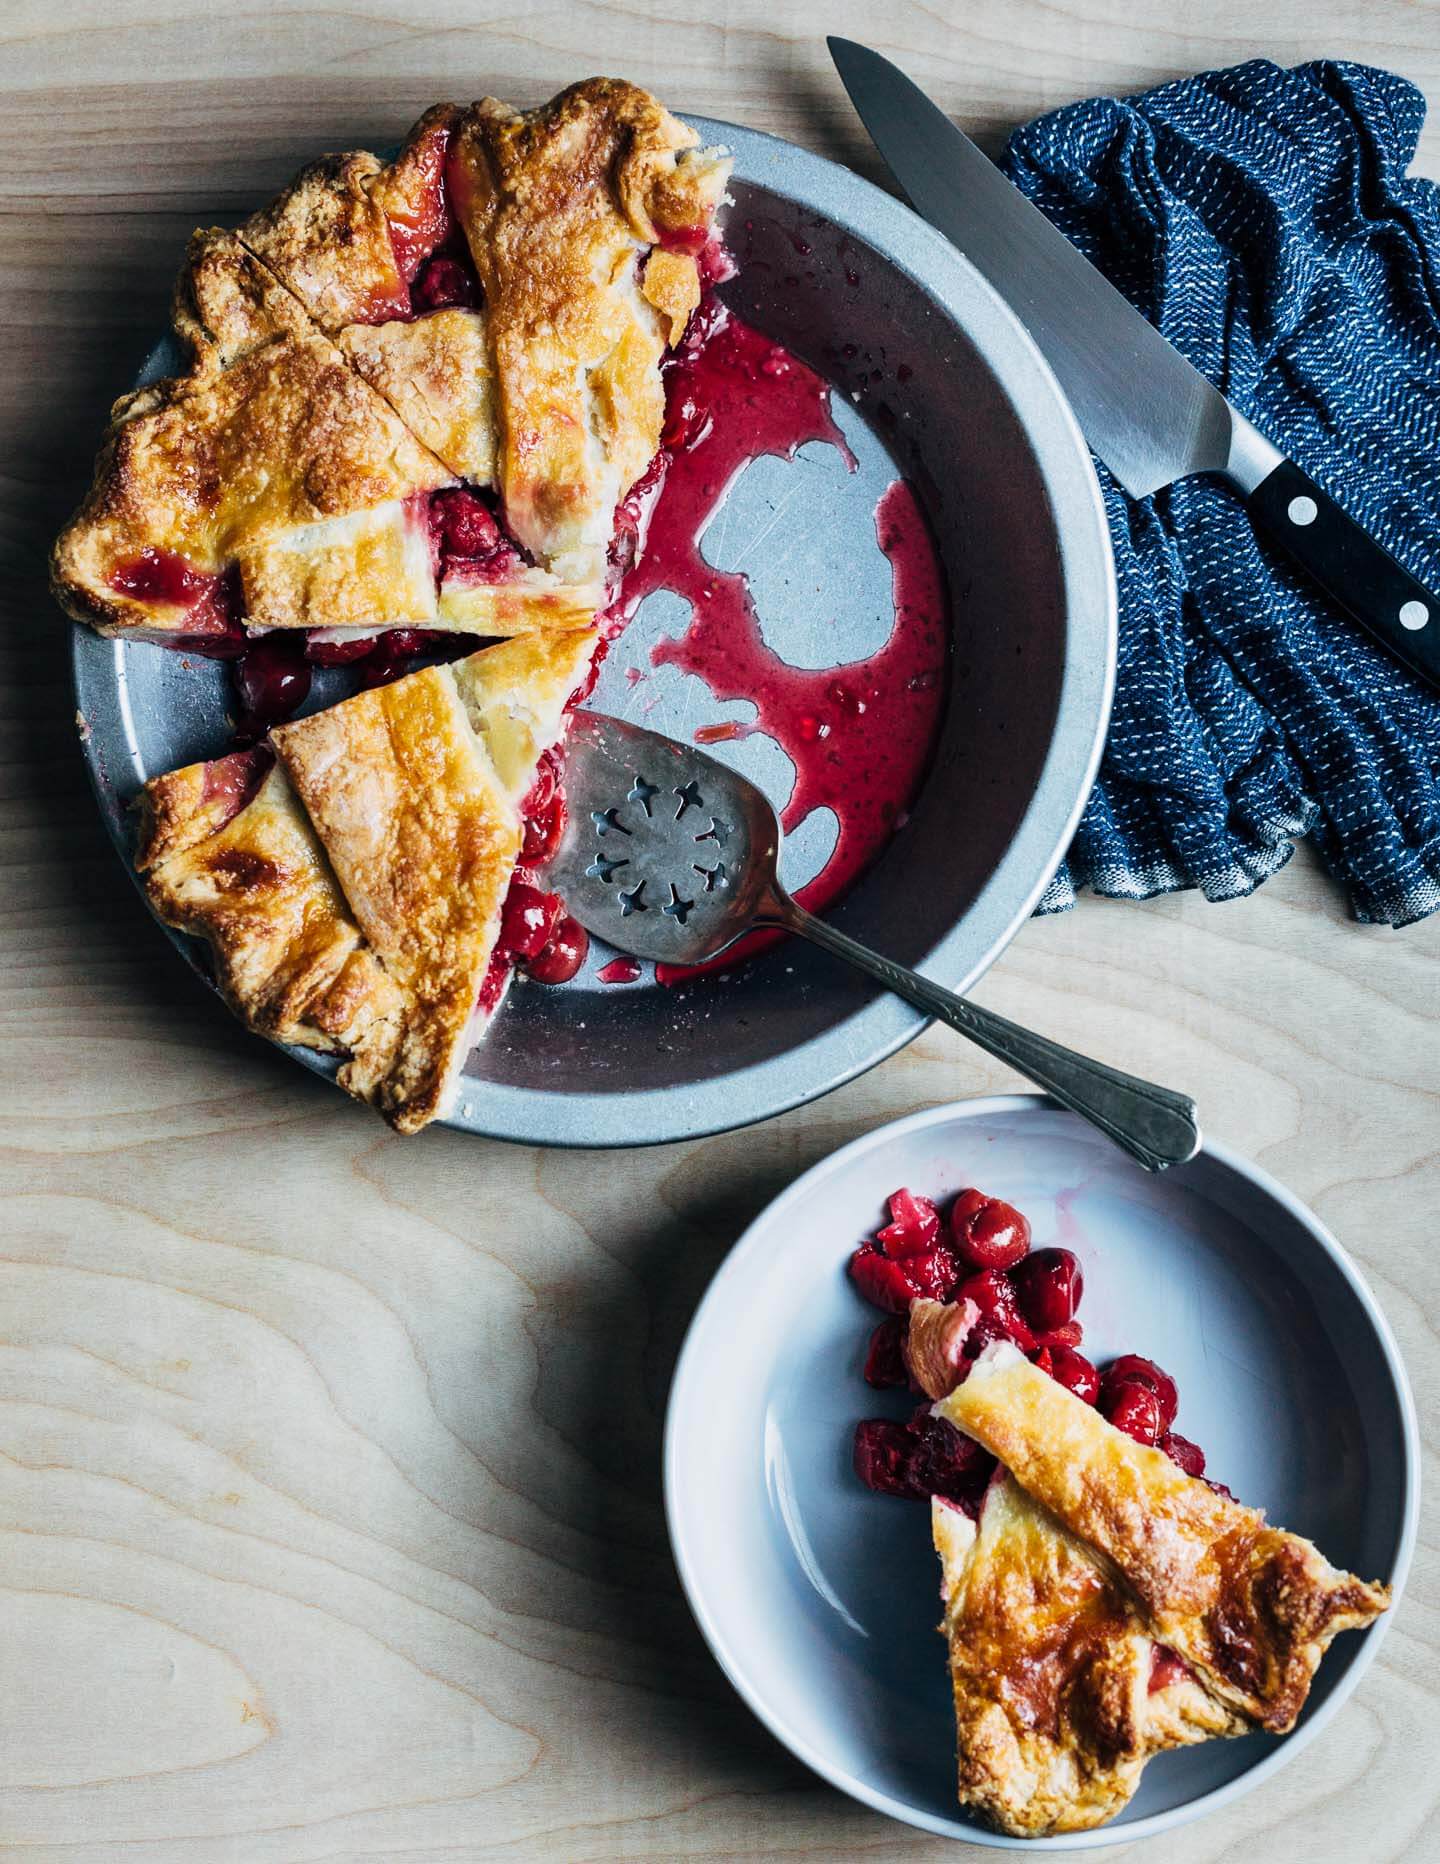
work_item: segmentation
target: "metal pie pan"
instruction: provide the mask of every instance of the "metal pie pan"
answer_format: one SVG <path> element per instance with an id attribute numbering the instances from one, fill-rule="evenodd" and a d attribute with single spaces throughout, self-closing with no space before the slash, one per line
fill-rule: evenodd
<path id="1" fill-rule="evenodd" d="M 874 501 L 898 470 L 917 488 L 946 570 L 954 642 L 946 714 L 924 787 L 903 830 L 832 914 L 852 934 L 962 990 L 984 973 L 1031 910 L 1063 854 L 1093 779 L 1108 717 L 1115 662 L 1115 591 L 1108 532 L 1089 454 L 1055 380 L 1015 317 L 957 251 L 902 204 L 843 168 L 770 136 L 698 118 L 701 135 L 728 145 L 737 158 L 725 230 L 741 270 L 722 290 L 735 309 L 810 362 L 835 385 L 834 409 L 859 462 L 850 474 L 834 447 L 811 443 L 791 462 L 761 459 L 743 473 L 703 546 L 711 562 L 748 573 L 767 641 L 794 665 L 841 667 L 877 652 L 889 627 L 889 567 L 875 543 Z M 613 1147 L 678 1140 L 755 1122 L 813 1099 L 882 1061 L 922 1029 L 922 1015 L 795 941 L 754 961 L 680 987 L 599 985 L 603 946 L 573 984 L 554 990 L 519 981 L 466 1068 L 449 1126 L 525 1143 Z M 128 870 L 133 843 L 128 804 L 150 776 L 226 748 L 226 669 L 142 643 L 105 640 L 76 627 L 72 660 L 87 759 L 105 819 Z M 653 595 L 612 653 L 592 704 L 680 736 L 746 710 L 718 704 L 696 679 L 649 664 L 654 639 L 684 627 L 683 605 Z M 784 803 L 791 767 L 774 742 L 759 735 L 720 747 Z M 317 676 L 310 706 L 332 703 L 350 689 L 343 672 Z M 794 837 L 795 881 L 825 835 Z M 146 366 L 147 380 L 178 364 L 168 339 Z M 171 932 L 186 960 L 207 975 L 201 945 Z M 335 1061 L 295 1048 L 296 1060 L 333 1077 Z"/>

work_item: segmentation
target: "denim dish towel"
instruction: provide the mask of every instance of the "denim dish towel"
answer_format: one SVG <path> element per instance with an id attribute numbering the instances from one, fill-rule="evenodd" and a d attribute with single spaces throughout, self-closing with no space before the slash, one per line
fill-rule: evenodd
<path id="1" fill-rule="evenodd" d="M 1348 63 L 1319 62 L 1288 70 L 1259 61 L 1165 85 L 1129 101 L 1087 100 L 1036 120 L 1013 135 L 1003 164 L 1013 181 L 1239 409 L 1337 498 L 1427 586 L 1440 592 L 1440 189 L 1406 175 L 1425 115 L 1417 89 L 1393 74 Z M 1290 858 L 1295 838 L 1310 834 L 1360 920 L 1403 925 L 1440 909 L 1440 696 L 1410 674 L 1257 537 L 1238 497 L 1216 478 L 1193 477 L 1142 501 L 1127 496 L 1099 466 L 1114 547 L 1120 606 L 1117 699 L 1099 778 L 1071 848 L 1039 910 L 1063 910 L 1080 887 L 1127 898 L 1198 886 L 1212 900 L 1246 895 Z"/>

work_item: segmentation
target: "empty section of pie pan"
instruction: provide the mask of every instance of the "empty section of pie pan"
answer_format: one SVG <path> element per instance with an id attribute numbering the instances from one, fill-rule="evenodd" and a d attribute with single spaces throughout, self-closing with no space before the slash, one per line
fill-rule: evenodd
<path id="1" fill-rule="evenodd" d="M 850 933 L 960 989 L 979 978 L 1029 913 L 1062 857 L 1093 779 L 1108 716 L 1114 669 L 1115 585 L 1103 508 L 1087 449 L 1053 377 L 1016 319 L 956 250 L 898 201 L 837 165 L 756 132 L 699 119 L 695 127 L 737 157 L 724 227 L 740 271 L 721 291 L 735 309 L 832 380 L 837 415 L 856 442 L 861 472 L 831 498 L 737 498 L 742 515 L 777 524 L 766 551 L 787 549 L 785 526 L 824 530 L 792 541 L 810 571 L 806 602 L 825 619 L 825 652 L 840 668 L 877 651 L 874 569 L 889 573 L 875 543 L 874 498 L 896 472 L 910 480 L 924 508 L 946 572 L 953 644 L 946 711 L 928 775 L 905 828 L 832 914 Z M 893 1053 L 925 1025 L 920 1014 L 805 945 L 788 947 L 684 987 L 599 985 L 602 948 L 573 984 L 555 990 L 519 980 L 466 1069 L 451 1125 L 492 1136 L 548 1144 L 627 1145 L 679 1139 L 763 1119 L 832 1089 Z M 76 630 L 74 660 L 85 747 L 106 820 L 129 866 L 128 800 L 155 773 L 227 748 L 230 693 L 224 666 Z M 647 709 L 642 722 L 680 734 L 735 715 L 689 680 L 682 698 Z M 611 655 L 616 667 L 646 655 L 651 599 Z M 317 675 L 309 706 L 342 698 L 354 682 L 342 671 Z M 179 357 L 169 341 L 151 358 L 147 378 L 174 368 Z M 306 1066 L 333 1074 L 334 1062 L 297 1049 Z M 201 948 L 173 934 L 189 961 L 204 970 Z M 763 460 L 750 473 L 806 470 Z"/>
<path id="2" fill-rule="evenodd" d="M 1419 1523 L 1420 1448 L 1413 1401 L 1393 1334 L 1358 1269 L 1314 1214 L 1260 1168 L 1218 1144 L 1160 1177 L 1147 1174 L 1083 1122 L 1039 1096 L 1010 1095 L 930 1109 L 868 1133 L 806 1172 L 763 1211 L 728 1255 L 694 1315 L 668 1399 L 664 1468 L 667 1522 L 685 1592 L 716 1658 L 751 1709 L 809 1766 L 868 1805 L 933 1832 L 986 1844 L 1059 1850 L 1130 1843 L 1220 1809 L 1267 1779 L 1325 1729 L 1360 1682 L 1397 1615 Z M 1025 1840 L 998 1835 L 957 1805 L 954 1727 L 928 1508 L 863 1489 L 850 1466 L 853 1426 L 861 1417 L 909 1415 L 911 1394 L 870 1390 L 859 1376 L 867 1338 L 877 1318 L 845 1274 L 848 1252 L 882 1221 L 886 1196 L 901 1184 L 941 1198 L 971 1183 L 1014 1202 L 1031 1220 L 1036 1246 L 1066 1245 L 1084 1267 L 1084 1352 L 1099 1364 L 1127 1350 L 1155 1358 L 1178 1381 L 1178 1429 L 1206 1450 L 1209 1473 L 1278 1525 L 1311 1538 L 1334 1565 L 1392 1585 L 1396 1602 L 1369 1630 L 1339 1635 L 1324 1658 L 1295 1731 L 1282 1739 L 1259 1733 L 1156 1756 L 1120 1818 L 1093 1831 Z"/>

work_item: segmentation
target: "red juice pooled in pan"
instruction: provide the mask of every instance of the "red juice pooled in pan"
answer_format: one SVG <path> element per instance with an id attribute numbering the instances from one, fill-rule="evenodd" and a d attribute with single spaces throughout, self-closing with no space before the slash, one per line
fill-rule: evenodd
<path id="1" fill-rule="evenodd" d="M 727 314 L 693 353 L 675 366 L 669 380 L 670 429 L 677 443 L 650 517 L 644 554 L 624 579 L 615 620 L 622 627 L 647 595 L 664 588 L 690 603 L 692 617 L 682 635 L 657 642 L 651 660 L 697 676 L 718 701 L 750 701 L 758 712 L 753 724 L 702 727 L 695 740 L 711 744 L 763 731 L 779 744 L 795 768 L 794 788 L 781 817 L 790 832 L 816 808 L 831 809 L 839 826 L 835 847 L 823 870 L 796 893 L 801 904 L 818 911 L 838 897 L 881 852 L 905 816 L 923 777 L 943 707 L 948 633 L 943 576 L 923 515 L 910 485 L 898 479 L 885 490 L 874 513 L 877 541 L 891 563 L 894 624 L 884 647 L 864 661 L 822 670 L 792 668 L 766 644 L 744 573 L 716 570 L 701 555 L 699 539 L 742 468 L 765 453 L 789 459 L 806 442 L 826 439 L 851 457 L 830 413 L 828 384 L 798 359 L 740 319 Z M 732 963 L 774 941 L 775 933 L 749 938 L 704 968 L 656 967 L 661 982 L 671 982 Z"/>

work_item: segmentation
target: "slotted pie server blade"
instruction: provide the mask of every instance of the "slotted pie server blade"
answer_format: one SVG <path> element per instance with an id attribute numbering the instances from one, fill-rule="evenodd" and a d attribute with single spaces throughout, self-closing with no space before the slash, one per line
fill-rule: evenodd
<path id="1" fill-rule="evenodd" d="M 1104 1132 L 1148 1169 L 1157 1171 L 1195 1156 L 1201 1141 L 1192 1099 L 1079 1055 L 961 998 L 919 974 L 881 956 L 795 904 L 776 877 L 783 831 L 764 792 L 714 758 L 691 746 L 623 721 L 582 710 L 576 712 L 565 745 L 566 830 L 543 879 L 587 930 L 635 957 L 686 967 L 714 958 L 754 926 L 773 926 L 806 937 L 1009 1064 Z"/>

